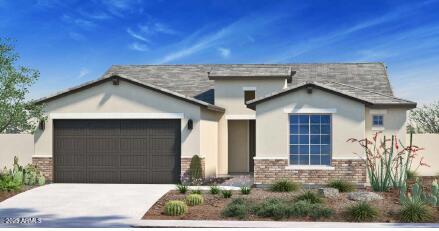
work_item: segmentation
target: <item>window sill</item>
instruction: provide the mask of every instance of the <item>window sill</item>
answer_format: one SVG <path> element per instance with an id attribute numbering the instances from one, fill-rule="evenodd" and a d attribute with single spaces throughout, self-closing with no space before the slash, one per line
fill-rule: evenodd
<path id="1" fill-rule="evenodd" d="M 335 170 L 335 167 L 322 165 L 290 165 L 285 168 L 285 169 L 292 170 Z"/>
<path id="2" fill-rule="evenodd" d="M 371 130 L 374 131 L 384 131 L 384 127 L 372 127 Z"/>

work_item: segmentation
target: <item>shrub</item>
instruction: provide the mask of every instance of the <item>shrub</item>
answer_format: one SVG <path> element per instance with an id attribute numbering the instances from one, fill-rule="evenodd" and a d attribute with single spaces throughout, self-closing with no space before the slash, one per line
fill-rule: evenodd
<path id="1" fill-rule="evenodd" d="M 184 194 L 187 192 L 188 188 L 188 186 L 182 184 L 178 184 L 176 187 L 177 191 L 179 191 L 179 193 Z"/>
<path id="2" fill-rule="evenodd" d="M 411 170 L 407 170 L 406 173 L 407 180 L 411 180 L 415 179 L 418 175 L 416 171 Z"/>
<path id="3" fill-rule="evenodd" d="M 190 194 L 186 196 L 186 201 L 187 205 L 192 206 L 199 205 L 203 203 L 204 201 L 203 196 L 198 194 Z"/>
<path id="4" fill-rule="evenodd" d="M 321 203 L 323 202 L 322 198 L 317 194 L 313 192 L 309 191 L 306 191 L 306 192 L 300 195 L 296 198 L 296 201 L 300 201 L 303 200 L 308 201 L 312 204 Z"/>
<path id="5" fill-rule="evenodd" d="M 211 186 L 210 189 L 210 193 L 215 195 L 219 193 L 220 192 L 220 188 L 217 186 Z"/>
<path id="6" fill-rule="evenodd" d="M 202 171 L 201 160 L 199 156 L 198 155 L 194 155 L 191 160 L 189 171 L 190 175 L 190 179 L 192 182 L 199 181 L 202 177 Z"/>
<path id="7" fill-rule="evenodd" d="M 360 202 L 348 207 L 346 211 L 347 220 L 356 222 L 373 221 L 378 215 L 378 210 L 374 207 L 370 205 L 366 202 Z"/>
<path id="8" fill-rule="evenodd" d="M 251 188 L 246 186 L 242 186 L 240 189 L 241 193 L 245 195 L 246 195 L 250 194 L 251 190 Z"/>
<path id="9" fill-rule="evenodd" d="M 10 175 L 0 175 L 0 191 L 9 191 L 7 192 L 13 191 L 17 191 L 21 189 L 22 184 L 14 179 L 14 177 Z"/>
<path id="10" fill-rule="evenodd" d="M 164 213 L 169 216 L 177 216 L 182 215 L 186 213 L 188 209 L 187 205 L 182 201 L 176 200 L 171 200 L 166 203 L 164 209 Z"/>
<path id="11" fill-rule="evenodd" d="M 310 217 L 316 219 L 323 217 L 330 217 L 334 212 L 330 209 L 325 207 L 320 204 L 313 204 L 306 200 L 301 200 L 294 203 L 284 200 L 274 198 L 270 198 L 261 203 L 254 206 L 252 211 L 258 216 L 263 217 L 270 217 L 276 220 L 279 220 L 283 218 L 294 217 Z"/>
<path id="12" fill-rule="evenodd" d="M 200 194 L 201 196 L 202 193 L 200 189 L 193 189 L 192 191 L 191 189 L 191 194 Z"/>
<path id="13" fill-rule="evenodd" d="M 222 215 L 225 217 L 236 217 L 240 219 L 244 219 L 246 217 L 248 209 L 247 207 L 247 203 L 244 199 L 240 198 L 236 198 L 238 199 L 235 199 L 230 203 L 226 206 L 222 212 Z"/>
<path id="14" fill-rule="evenodd" d="M 401 209 L 400 212 L 400 220 L 403 222 L 415 223 L 431 221 L 433 217 L 431 208 L 426 205 L 425 203 L 420 200 L 406 200 L 403 204 Z"/>
<path id="15" fill-rule="evenodd" d="M 275 192 L 288 192 L 295 191 L 299 188 L 299 184 L 285 179 L 283 180 L 279 180 L 274 183 L 271 187 L 271 190 Z"/>
<path id="16" fill-rule="evenodd" d="M 225 198 L 231 198 L 232 194 L 232 191 L 230 190 L 222 190 L 221 193 L 222 191 L 222 196 Z"/>
<path id="17" fill-rule="evenodd" d="M 338 179 L 336 180 L 332 180 L 328 185 L 329 187 L 338 189 L 340 193 L 341 192 L 351 192 L 356 190 L 356 188 L 354 184 L 350 182 Z"/>

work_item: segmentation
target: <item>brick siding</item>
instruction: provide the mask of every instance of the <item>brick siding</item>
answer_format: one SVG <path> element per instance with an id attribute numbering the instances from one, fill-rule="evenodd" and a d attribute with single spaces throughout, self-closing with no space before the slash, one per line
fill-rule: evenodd
<path id="1" fill-rule="evenodd" d="M 53 164 L 52 157 L 32 157 L 32 162 L 42 173 L 44 177 L 45 175 L 46 180 L 52 182 L 53 180 Z"/>
<path id="2" fill-rule="evenodd" d="M 354 159 L 344 160 L 332 160 L 332 164 L 333 170 L 303 170 L 287 169 L 288 163 L 288 159 L 254 159 L 255 166 L 254 177 L 255 184 L 265 185 L 270 184 L 279 179 L 288 179 L 305 184 L 316 185 L 322 185 L 326 184 L 333 179 L 341 179 L 350 181 L 360 186 L 366 186 L 366 164 L 365 160 Z"/>

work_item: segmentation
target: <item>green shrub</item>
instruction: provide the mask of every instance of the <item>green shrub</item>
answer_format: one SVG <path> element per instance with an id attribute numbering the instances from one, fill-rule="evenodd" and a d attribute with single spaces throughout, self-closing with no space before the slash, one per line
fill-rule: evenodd
<path id="1" fill-rule="evenodd" d="M 194 155 L 191 160 L 189 171 L 190 178 L 192 182 L 196 181 L 202 178 L 202 171 L 201 160 L 199 156 L 198 155 Z"/>
<path id="2" fill-rule="evenodd" d="M 188 195 L 187 195 L 185 200 L 187 205 L 192 206 L 203 204 L 204 200 L 203 196 L 198 194 L 190 194 Z"/>
<path id="3" fill-rule="evenodd" d="M 329 187 L 338 189 L 340 193 L 341 192 L 351 192 L 356 190 L 356 186 L 353 183 L 346 181 L 338 179 L 336 180 L 332 180 L 328 185 Z"/>
<path id="4" fill-rule="evenodd" d="M 192 191 L 191 189 L 191 194 L 200 194 L 201 196 L 202 193 L 200 189 L 193 189 Z"/>
<path id="5" fill-rule="evenodd" d="M 349 221 L 359 222 L 372 221 L 378 216 L 378 210 L 374 207 L 370 205 L 366 202 L 360 202 L 355 204 L 348 207 L 346 211 L 346 216 Z"/>
<path id="6" fill-rule="evenodd" d="M 217 186 L 211 186 L 210 189 L 210 193 L 215 195 L 218 194 L 219 194 L 220 190 L 221 189 Z"/>
<path id="7" fill-rule="evenodd" d="M 400 219 L 402 222 L 417 223 L 423 222 L 427 222 L 431 221 L 433 217 L 432 214 L 433 214 L 432 209 L 423 202 L 424 201 L 418 200 L 406 200 L 402 205 L 402 207 L 400 211 Z"/>
<path id="8" fill-rule="evenodd" d="M 165 215 L 172 216 L 177 216 L 182 215 L 186 213 L 188 209 L 187 205 L 182 201 L 176 200 L 171 200 L 173 201 L 169 201 L 165 204 L 164 211 Z"/>
<path id="9" fill-rule="evenodd" d="M 415 179 L 418 175 L 416 171 L 411 170 L 407 170 L 406 173 L 407 180 L 411 180 Z"/>
<path id="10" fill-rule="evenodd" d="M 240 219 L 244 219 L 246 217 L 248 210 L 247 206 L 247 202 L 243 199 L 242 198 L 239 198 L 235 199 L 230 203 L 226 206 L 222 212 L 222 215 L 225 217 L 236 217 Z"/>
<path id="11" fill-rule="evenodd" d="M 258 216 L 263 217 L 270 217 L 276 220 L 279 220 L 287 216 L 288 216 L 288 210 L 287 203 L 285 203 L 285 201 L 275 198 L 270 198 L 257 205 L 253 208 L 253 212 Z"/>
<path id="12" fill-rule="evenodd" d="M 306 217 L 308 216 L 314 219 L 317 219 L 323 217 L 330 217 L 333 213 L 332 209 L 327 208 L 320 204 L 313 204 L 306 200 L 301 200 L 294 203 L 289 201 L 274 198 L 270 198 L 261 203 L 254 206 L 252 210 L 257 216 L 264 217 L 269 217 L 278 220 L 285 218 L 292 217 Z"/>
<path id="13" fill-rule="evenodd" d="M 323 201 L 321 197 L 316 193 L 310 191 L 306 191 L 306 192 L 300 195 L 296 198 L 296 202 L 297 201 L 305 200 L 308 201 L 313 204 L 320 203 L 324 202 Z"/>
<path id="14" fill-rule="evenodd" d="M 179 193 L 184 194 L 187 192 L 188 188 L 188 186 L 181 184 L 177 184 L 176 188 Z"/>
<path id="15" fill-rule="evenodd" d="M 271 187 L 271 190 L 275 192 L 288 192 L 297 191 L 295 190 L 299 189 L 299 184 L 285 179 L 281 180 L 279 180 L 274 183 Z"/>
<path id="16" fill-rule="evenodd" d="M 22 185 L 20 182 L 16 181 L 12 175 L 0 175 L 0 191 L 8 191 L 6 192 L 14 191 L 18 191 L 21 189 Z"/>
<path id="17" fill-rule="evenodd" d="M 251 188 L 246 186 L 242 186 L 240 189 L 241 193 L 245 195 L 246 195 L 250 194 L 251 190 Z"/>
<path id="18" fill-rule="evenodd" d="M 230 198 L 232 195 L 232 191 L 230 190 L 222 190 L 221 192 L 223 197 L 226 198 Z"/>

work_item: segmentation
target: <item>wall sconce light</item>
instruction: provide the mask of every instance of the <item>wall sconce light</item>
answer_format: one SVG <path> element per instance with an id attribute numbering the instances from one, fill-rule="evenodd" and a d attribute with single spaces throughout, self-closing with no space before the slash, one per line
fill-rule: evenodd
<path id="1" fill-rule="evenodd" d="M 40 120 L 39 123 L 38 127 L 39 127 L 40 130 L 44 130 L 45 128 L 45 121 L 44 120 Z"/>
<path id="2" fill-rule="evenodd" d="M 312 90 L 313 90 L 311 86 L 308 86 L 307 88 L 307 92 L 308 94 L 312 94 Z"/>
<path id="3" fill-rule="evenodd" d="M 191 119 L 189 119 L 187 125 L 188 130 L 192 130 L 193 128 L 193 120 Z"/>

